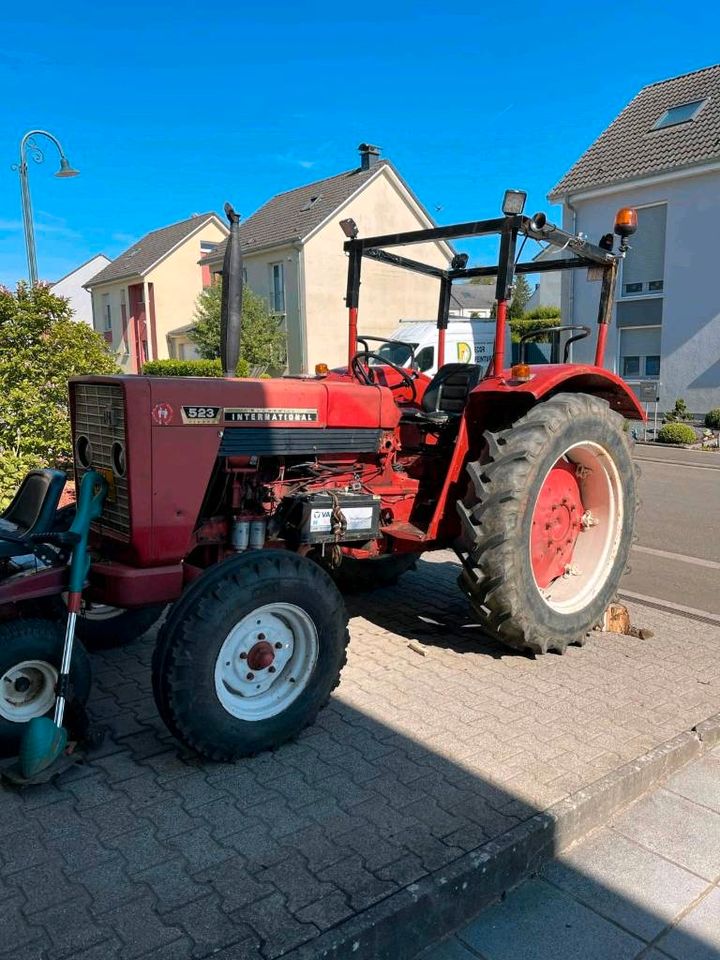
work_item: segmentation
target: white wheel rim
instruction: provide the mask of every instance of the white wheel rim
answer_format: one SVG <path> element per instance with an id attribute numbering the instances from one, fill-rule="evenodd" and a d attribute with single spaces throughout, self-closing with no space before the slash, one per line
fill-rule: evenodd
<path id="1" fill-rule="evenodd" d="M 588 606 L 604 586 L 616 560 L 621 543 L 624 513 L 621 479 L 614 461 L 605 448 L 594 442 L 587 441 L 568 447 L 558 460 L 564 459 L 578 466 L 578 475 L 587 524 L 578 535 L 573 552 L 572 570 L 556 579 L 548 587 L 540 588 L 533 574 L 534 584 L 547 605 L 556 612 L 567 615 L 577 612 Z M 555 464 L 556 460 L 542 479 L 541 490 Z M 533 571 L 532 556 L 529 568 Z"/>
<path id="2" fill-rule="evenodd" d="M 314 622 L 302 608 L 288 603 L 273 603 L 259 607 L 236 624 L 225 639 L 216 661 L 214 676 L 217 697 L 226 711 L 236 718 L 247 721 L 261 721 L 283 712 L 306 688 L 317 662 L 319 650 L 318 634 Z"/>
<path id="3" fill-rule="evenodd" d="M 125 609 L 107 605 L 106 604 L 85 604 L 82 610 L 82 616 L 85 620 L 101 622 L 114 619 L 124 613 Z"/>
<path id="4" fill-rule="evenodd" d="M 33 718 L 45 715 L 55 703 L 55 688 L 58 676 L 57 669 L 49 662 L 38 660 L 27 660 L 18 663 L 5 672 L 0 681 L 0 716 L 12 722 L 25 723 Z"/>

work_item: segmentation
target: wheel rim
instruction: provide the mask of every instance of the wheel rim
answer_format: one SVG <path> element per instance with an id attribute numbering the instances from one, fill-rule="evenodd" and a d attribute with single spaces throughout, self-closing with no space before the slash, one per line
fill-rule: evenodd
<path id="1" fill-rule="evenodd" d="M 38 660 L 25 660 L 11 667 L 0 679 L 0 716 L 12 722 L 23 723 L 47 713 L 55 702 L 55 689 L 58 676 L 57 669 L 49 662 Z"/>
<path id="2" fill-rule="evenodd" d="M 124 608 L 120 608 L 102 604 L 87 604 L 83 606 L 82 614 L 83 618 L 89 621 L 95 621 L 100 622 L 114 619 L 126 612 Z"/>
<path id="3" fill-rule="evenodd" d="M 530 541 L 530 559 L 535 585 L 549 607 L 559 613 L 570 614 L 586 607 L 604 586 L 613 567 L 620 547 L 623 522 L 623 500 L 620 476 L 610 454 L 601 446 L 591 441 L 570 446 L 545 474 L 533 512 Z"/>
<path id="4" fill-rule="evenodd" d="M 240 720 L 257 721 L 266 719 L 284 711 L 306 688 L 317 662 L 319 647 L 318 633 L 313 621 L 302 608 L 286 603 L 272 603 L 260 607 L 240 620 L 231 630 L 222 645 L 215 666 L 215 688 L 219 701 L 227 712 Z"/>

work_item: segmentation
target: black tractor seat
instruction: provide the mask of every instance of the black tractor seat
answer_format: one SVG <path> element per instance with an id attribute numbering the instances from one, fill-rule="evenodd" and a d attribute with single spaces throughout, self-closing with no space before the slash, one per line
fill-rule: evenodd
<path id="1" fill-rule="evenodd" d="M 401 423 L 411 423 L 431 429 L 444 427 L 459 420 L 463 413 L 470 393 L 480 380 L 481 368 L 477 364 L 449 363 L 442 366 L 433 377 L 424 394 L 420 409 L 407 410 L 402 412 Z"/>
<path id="2" fill-rule="evenodd" d="M 33 535 L 51 530 L 66 481 L 66 473 L 51 469 L 37 469 L 29 472 L 23 480 L 12 501 L 0 516 L 0 559 L 32 553 L 34 548 Z"/>

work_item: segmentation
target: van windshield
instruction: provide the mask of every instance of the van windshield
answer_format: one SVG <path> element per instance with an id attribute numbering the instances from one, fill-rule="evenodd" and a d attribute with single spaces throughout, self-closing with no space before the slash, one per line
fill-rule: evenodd
<path id="1" fill-rule="evenodd" d="M 413 350 L 417 347 L 417 344 L 410 344 L 401 342 L 395 343 L 384 343 L 378 347 L 376 352 L 393 363 L 399 366 L 404 366 L 408 365 L 411 359 Z"/>

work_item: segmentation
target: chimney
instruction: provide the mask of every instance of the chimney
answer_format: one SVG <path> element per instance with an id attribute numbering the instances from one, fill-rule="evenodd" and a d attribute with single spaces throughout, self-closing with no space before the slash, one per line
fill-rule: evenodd
<path id="1" fill-rule="evenodd" d="M 380 156 L 380 148 L 374 145 L 366 143 L 361 143 L 358 148 L 361 160 L 361 170 L 368 170 L 376 164 L 378 163 Z"/>

